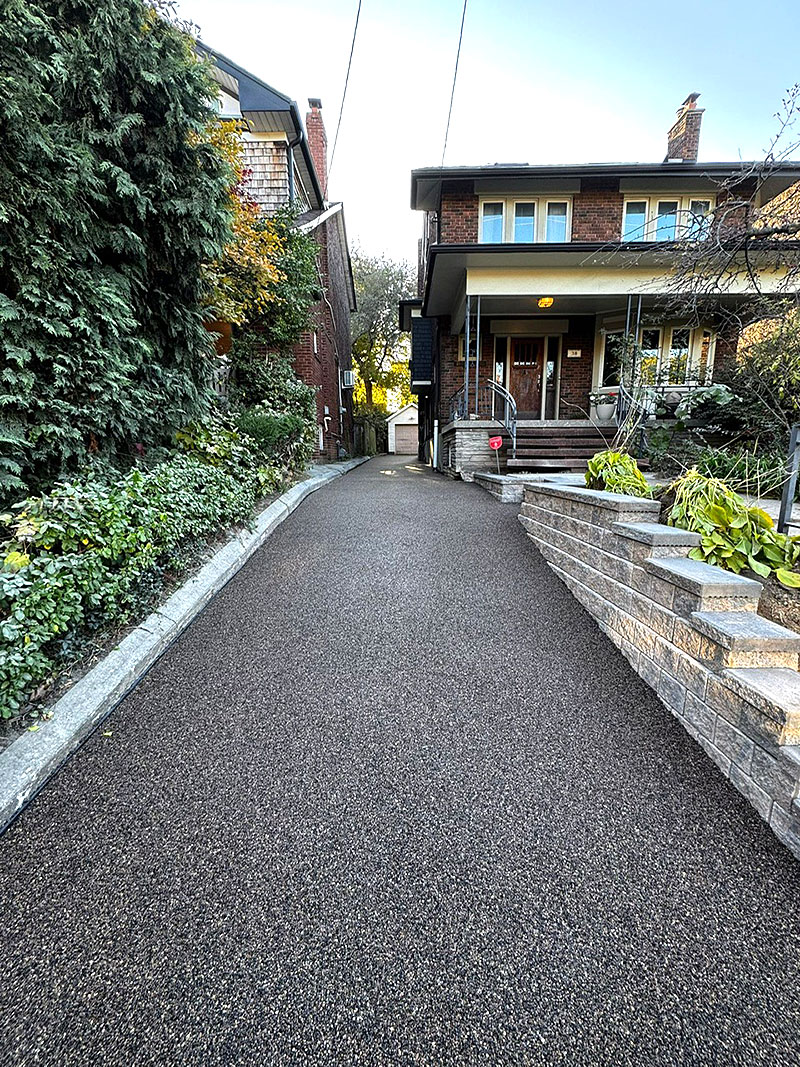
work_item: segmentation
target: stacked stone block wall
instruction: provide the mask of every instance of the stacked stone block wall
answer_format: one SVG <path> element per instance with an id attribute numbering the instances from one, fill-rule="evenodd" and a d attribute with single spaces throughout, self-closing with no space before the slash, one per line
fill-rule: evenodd
<path id="1" fill-rule="evenodd" d="M 658 502 L 569 487 L 527 484 L 519 520 L 546 560 L 671 712 L 795 855 L 800 858 L 800 679 L 798 668 L 800 636 L 757 615 L 760 584 L 687 558 L 699 539 L 695 534 L 658 524 Z"/>

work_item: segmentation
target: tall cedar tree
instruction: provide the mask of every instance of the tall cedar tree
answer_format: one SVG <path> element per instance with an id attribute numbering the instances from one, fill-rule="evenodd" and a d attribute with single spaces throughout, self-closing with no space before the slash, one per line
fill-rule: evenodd
<path id="1" fill-rule="evenodd" d="M 152 6 L 135 0 L 5 0 L 0 28 L 0 333 L 0 478 L 18 477 L 32 489 L 73 471 L 93 452 L 114 460 L 129 455 L 137 445 L 166 442 L 174 430 L 204 413 L 209 402 L 207 376 L 210 339 L 203 325 L 204 264 L 217 258 L 230 235 L 229 168 L 206 137 L 214 92 L 207 70 L 196 60 L 192 38 Z"/>

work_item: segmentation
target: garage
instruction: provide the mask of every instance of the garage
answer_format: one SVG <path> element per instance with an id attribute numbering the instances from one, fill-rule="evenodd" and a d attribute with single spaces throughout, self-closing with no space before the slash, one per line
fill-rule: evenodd
<path id="1" fill-rule="evenodd" d="M 416 403 L 410 403 L 405 405 L 397 411 L 388 416 L 387 421 L 388 438 L 387 445 L 389 453 L 412 455 L 418 454 L 418 409 Z"/>
<path id="2" fill-rule="evenodd" d="M 418 449 L 417 438 L 418 440 L 418 429 L 417 425 L 401 425 L 396 427 L 395 432 L 395 446 L 394 451 L 398 454 L 416 454 Z"/>

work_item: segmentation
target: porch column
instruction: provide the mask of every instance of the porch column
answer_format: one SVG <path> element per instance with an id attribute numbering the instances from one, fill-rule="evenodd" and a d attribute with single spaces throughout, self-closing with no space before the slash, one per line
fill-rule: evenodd
<path id="1" fill-rule="evenodd" d="M 471 298 L 467 294 L 466 301 L 465 343 L 464 358 L 465 356 L 465 375 L 464 398 L 464 418 L 468 417 L 469 411 L 469 368 L 470 334 Z"/>
<path id="2" fill-rule="evenodd" d="M 479 295 L 476 302 L 476 349 L 475 372 L 475 413 L 480 416 L 479 399 L 479 387 L 480 378 L 479 378 L 481 335 L 480 331 L 481 323 L 480 319 L 481 313 L 481 296 Z"/>

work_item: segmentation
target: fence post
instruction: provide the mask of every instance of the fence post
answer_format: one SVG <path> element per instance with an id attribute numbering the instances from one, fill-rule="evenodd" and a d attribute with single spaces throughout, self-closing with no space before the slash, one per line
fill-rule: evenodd
<path id="1" fill-rule="evenodd" d="M 787 479 L 784 485 L 777 530 L 782 533 L 786 532 L 789 526 L 798 525 L 792 522 L 792 515 L 800 465 L 800 424 L 795 424 L 791 429 L 787 469 Z"/>

